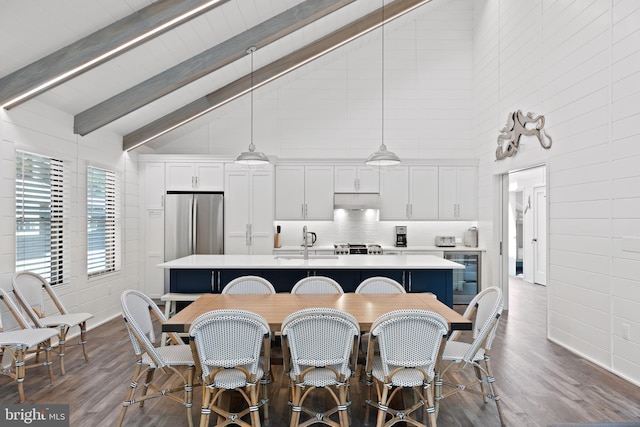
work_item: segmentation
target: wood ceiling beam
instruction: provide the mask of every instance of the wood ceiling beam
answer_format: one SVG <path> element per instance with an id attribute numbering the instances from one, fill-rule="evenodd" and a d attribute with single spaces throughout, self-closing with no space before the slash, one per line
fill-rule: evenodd
<path id="1" fill-rule="evenodd" d="M 259 49 L 356 0 L 307 0 L 292 8 L 199 54 L 144 81 L 74 116 L 74 133 L 85 135 L 158 99 L 245 56 L 247 48 L 254 46 Z"/>
<path id="2" fill-rule="evenodd" d="M 253 72 L 253 89 L 251 85 L 251 74 L 247 75 L 162 117 L 128 134 L 123 137 L 123 149 L 128 151 L 147 143 L 177 128 L 186 124 L 219 107 L 300 67 L 381 26 L 383 14 L 381 8 L 367 15 L 304 47 L 269 64 Z M 397 18 L 430 1 L 431 0 L 397 0 L 384 7 L 384 19 L 385 23 Z"/>
<path id="3" fill-rule="evenodd" d="M 16 71 L 0 78 L 0 105 L 7 109 L 14 107 L 87 71 L 94 67 L 208 11 L 225 3 L 230 0 L 161 0 L 127 16 Z M 176 19 L 186 14 L 182 19 Z M 189 11 L 196 11 L 189 15 Z"/>

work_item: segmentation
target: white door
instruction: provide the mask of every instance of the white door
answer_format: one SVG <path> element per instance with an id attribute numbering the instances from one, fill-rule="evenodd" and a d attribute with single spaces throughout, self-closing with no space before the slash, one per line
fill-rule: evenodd
<path id="1" fill-rule="evenodd" d="M 534 269 L 534 283 L 545 285 L 547 284 L 546 275 L 546 251 L 547 247 L 546 240 L 546 192 L 545 187 L 534 187 L 533 191 L 534 195 L 534 204 L 533 208 L 534 220 L 534 226 L 532 244 Z"/>

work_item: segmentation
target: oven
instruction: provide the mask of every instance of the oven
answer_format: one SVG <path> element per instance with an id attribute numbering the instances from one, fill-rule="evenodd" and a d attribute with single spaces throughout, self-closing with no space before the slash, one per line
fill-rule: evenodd
<path id="1" fill-rule="evenodd" d="M 377 244 L 371 244 L 336 243 L 334 246 L 334 254 L 339 255 L 382 255 L 382 249 L 381 245 Z"/>

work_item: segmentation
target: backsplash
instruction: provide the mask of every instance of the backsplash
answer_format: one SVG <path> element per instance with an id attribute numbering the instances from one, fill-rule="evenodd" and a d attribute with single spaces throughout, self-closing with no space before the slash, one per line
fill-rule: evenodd
<path id="1" fill-rule="evenodd" d="M 277 221 L 273 224 L 281 226 L 281 246 L 294 246 L 302 244 L 302 229 L 305 224 L 309 231 L 317 233 L 317 240 L 314 246 L 330 246 L 337 242 L 364 243 L 376 243 L 386 246 L 394 246 L 395 236 L 395 226 L 407 226 L 408 246 L 433 246 L 437 235 L 451 235 L 459 239 L 461 246 L 464 231 L 473 226 L 477 226 L 477 221 L 380 221 L 378 209 L 354 210 L 335 209 L 334 214 L 334 221 Z"/>

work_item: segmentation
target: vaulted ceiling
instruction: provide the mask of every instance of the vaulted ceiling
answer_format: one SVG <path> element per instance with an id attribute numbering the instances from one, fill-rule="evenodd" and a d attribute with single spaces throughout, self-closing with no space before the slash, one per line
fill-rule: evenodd
<path id="1" fill-rule="evenodd" d="M 33 93 L 5 108 L 10 108 L 34 98 L 74 116 L 74 131 L 82 136 L 103 128 L 123 136 L 123 149 L 129 149 L 168 135 L 191 120 L 233 100 L 250 90 L 252 79 L 255 87 L 276 83 L 278 78 L 294 69 L 313 66 L 312 60 L 334 49 L 342 49 L 352 40 L 379 27 L 383 19 L 387 21 L 418 8 L 429 0 L 388 0 L 382 13 L 383 0 L 162 0 L 158 1 L 142 0 L 0 0 L 0 105 L 4 105 L 21 93 L 34 89 Z M 103 59 L 94 59 L 127 41 L 129 47 Z M 34 90 L 47 79 L 58 77 L 60 81 L 41 91 Z M 202 8 L 183 20 L 172 23 L 172 19 L 197 7 Z M 255 45 L 253 80 L 247 48 Z M 163 24 L 150 38 L 139 40 L 144 33 Z M 92 59 L 93 64 L 73 74 L 71 70 Z"/>

